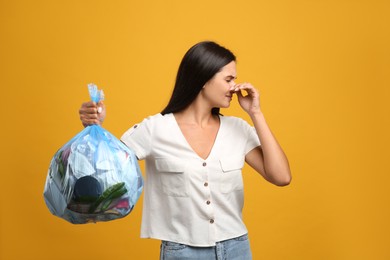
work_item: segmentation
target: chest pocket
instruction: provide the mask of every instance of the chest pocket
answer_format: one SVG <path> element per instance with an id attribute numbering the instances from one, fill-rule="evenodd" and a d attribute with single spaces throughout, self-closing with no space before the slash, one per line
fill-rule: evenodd
<path id="1" fill-rule="evenodd" d="M 185 172 L 185 164 L 173 159 L 157 158 L 155 162 L 156 164 L 156 168 L 160 177 L 162 190 L 165 194 L 169 196 L 182 197 L 188 197 L 188 183 L 187 178 Z"/>
<path id="2" fill-rule="evenodd" d="M 222 193 L 229 193 L 236 190 L 243 190 L 242 167 L 243 169 L 245 159 L 243 155 L 242 157 L 226 158 L 220 160 L 220 164 L 222 172 L 221 175 L 220 189 Z"/>

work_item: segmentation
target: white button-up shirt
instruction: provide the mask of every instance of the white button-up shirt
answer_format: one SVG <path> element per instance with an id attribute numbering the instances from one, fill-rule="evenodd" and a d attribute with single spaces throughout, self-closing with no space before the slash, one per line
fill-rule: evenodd
<path id="1" fill-rule="evenodd" d="M 121 140 L 134 151 L 140 160 L 146 159 L 146 178 L 144 188 L 144 198 L 141 231 L 141 237 L 165 240 L 195 246 L 213 246 L 218 242 L 245 234 L 247 230 L 242 219 L 243 197 L 243 183 L 241 170 L 244 164 L 246 154 L 254 148 L 260 145 L 259 139 L 254 128 L 242 119 L 228 116 L 220 116 L 220 127 L 212 149 L 207 159 L 203 159 L 196 154 L 186 140 L 179 127 L 173 114 L 157 114 L 145 119 L 142 123 L 135 125 L 123 134 Z"/>

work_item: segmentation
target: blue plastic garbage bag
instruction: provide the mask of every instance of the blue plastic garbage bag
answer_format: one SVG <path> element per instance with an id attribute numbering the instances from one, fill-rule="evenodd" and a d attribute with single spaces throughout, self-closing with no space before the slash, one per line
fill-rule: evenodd
<path id="1" fill-rule="evenodd" d="M 125 217 L 130 213 L 141 195 L 143 187 L 143 178 L 135 154 L 119 140 L 99 125 L 90 125 L 80 132 L 56 152 L 51 161 L 48 172 L 44 190 L 44 199 L 51 213 L 74 224 L 80 224 L 112 220 Z M 97 102 L 103 98 L 102 94 L 95 86 L 90 84 L 89 90 L 92 100 Z"/>

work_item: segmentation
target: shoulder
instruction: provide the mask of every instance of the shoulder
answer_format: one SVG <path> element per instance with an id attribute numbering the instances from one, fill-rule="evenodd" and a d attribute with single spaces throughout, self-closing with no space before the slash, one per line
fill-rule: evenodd
<path id="1" fill-rule="evenodd" d="M 121 139 L 126 138 L 127 138 L 132 135 L 137 134 L 139 135 L 144 134 L 150 134 L 153 130 L 154 127 L 162 124 L 164 119 L 164 116 L 159 113 L 158 114 L 152 115 L 146 117 L 141 121 L 133 125 L 125 132 L 121 138 Z"/>
<path id="2" fill-rule="evenodd" d="M 134 125 L 135 127 L 143 125 L 151 126 L 160 123 L 164 123 L 165 120 L 166 122 L 169 116 L 167 115 L 165 115 L 165 116 L 160 113 L 152 115 L 146 117 L 140 122 Z"/>
<path id="3" fill-rule="evenodd" d="M 143 121 L 157 121 L 164 120 L 165 116 L 164 116 L 160 113 L 159 113 L 145 117 Z"/>
<path id="4" fill-rule="evenodd" d="M 231 127 L 245 127 L 243 128 L 252 127 L 243 119 L 238 117 L 232 116 L 221 116 L 221 123 L 222 121 L 224 125 Z"/>
<path id="5" fill-rule="evenodd" d="M 145 118 L 144 120 L 154 121 L 158 122 L 159 121 L 167 121 L 172 117 L 172 113 L 167 114 L 163 115 L 161 113 L 157 113 L 157 114 L 152 115 Z"/>

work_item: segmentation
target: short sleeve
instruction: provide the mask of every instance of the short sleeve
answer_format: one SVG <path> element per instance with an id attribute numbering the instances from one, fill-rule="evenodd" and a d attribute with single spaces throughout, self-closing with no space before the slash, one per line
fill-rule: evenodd
<path id="1" fill-rule="evenodd" d="M 247 125 L 247 140 L 245 148 L 245 155 L 253 149 L 261 145 L 259 138 L 257 134 L 256 129 L 248 124 Z"/>
<path id="2" fill-rule="evenodd" d="M 133 126 L 124 133 L 121 138 L 121 141 L 134 151 L 138 159 L 141 160 L 145 159 L 149 155 L 151 150 L 152 136 L 152 125 L 153 123 L 150 117 L 145 119 L 140 123 Z"/>

